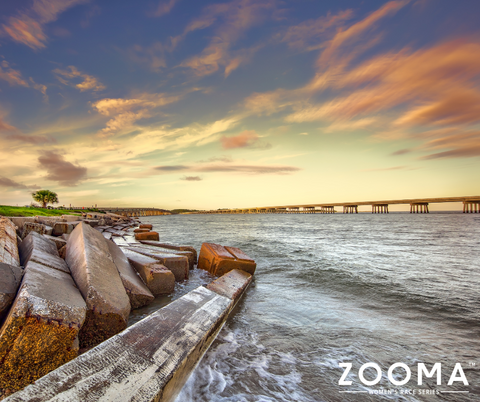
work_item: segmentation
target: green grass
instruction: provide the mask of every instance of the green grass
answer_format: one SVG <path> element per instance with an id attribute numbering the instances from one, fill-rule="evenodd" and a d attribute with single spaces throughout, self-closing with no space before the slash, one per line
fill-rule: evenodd
<path id="1" fill-rule="evenodd" d="M 38 216 L 58 216 L 70 214 L 73 215 L 80 215 L 82 211 L 76 210 L 77 211 L 69 210 L 63 210 L 49 209 L 29 207 L 20 207 L 8 206 L 0 205 L 0 216 L 20 216 L 24 217 L 40 215 Z M 85 210 L 82 212 L 86 212 L 89 210 Z"/>

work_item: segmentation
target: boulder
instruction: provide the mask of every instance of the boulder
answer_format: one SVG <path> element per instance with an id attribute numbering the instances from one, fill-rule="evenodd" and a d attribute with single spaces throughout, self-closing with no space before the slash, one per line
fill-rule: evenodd
<path id="1" fill-rule="evenodd" d="M 155 298 L 153 295 L 130 264 L 127 258 L 120 248 L 113 241 L 108 241 L 107 243 L 111 255 L 120 275 L 123 285 L 130 300 L 131 308 L 134 309 L 150 304 Z"/>
<path id="2" fill-rule="evenodd" d="M 140 223 L 139 228 L 143 229 L 147 229 L 151 230 L 153 229 L 153 225 L 151 224 L 141 224 Z"/>
<path id="3" fill-rule="evenodd" d="M 212 243 L 203 243 L 201 249 L 198 264 L 198 268 L 206 270 L 216 276 L 221 276 L 234 269 L 240 269 L 252 275 L 255 273 L 256 265 L 255 261 L 248 256 L 239 249 L 234 247 L 224 246 Z"/>
<path id="4" fill-rule="evenodd" d="M 23 275 L 23 270 L 21 267 L 9 265 L 4 263 L 0 263 L 0 319 L 5 315 L 13 301 L 15 297 Z"/>
<path id="5" fill-rule="evenodd" d="M 60 258 L 56 244 L 52 241 L 41 235 L 35 232 L 31 232 L 22 242 L 19 246 L 20 260 L 22 265 L 25 266 L 30 261 L 36 262 L 57 270 L 69 273 L 71 272 L 64 260 Z"/>
<path id="6" fill-rule="evenodd" d="M 194 247 L 189 246 L 175 245 L 174 245 L 167 243 L 158 242 L 154 241 L 142 240 L 141 243 L 144 244 L 157 247 L 185 252 L 187 252 L 192 256 L 188 258 L 193 261 L 193 264 L 197 264 L 197 253 Z"/>
<path id="7" fill-rule="evenodd" d="M 156 232 L 146 232 L 144 233 L 135 233 L 135 239 L 139 241 L 142 240 L 150 240 L 159 241 L 159 234 Z"/>
<path id="8" fill-rule="evenodd" d="M 177 282 L 183 281 L 189 278 L 189 265 L 187 257 L 173 254 L 162 253 L 161 251 L 155 251 L 144 247 L 138 246 L 132 246 L 126 248 L 128 249 L 147 256 L 153 258 L 169 269 L 174 275 Z"/>
<path id="9" fill-rule="evenodd" d="M 175 277 L 173 273 L 155 259 L 135 252 L 127 249 L 123 247 L 123 252 L 131 264 L 139 274 L 148 288 L 154 296 L 169 294 L 174 291 L 175 283 Z"/>
<path id="10" fill-rule="evenodd" d="M 12 221 L 6 218 L 0 217 L 0 262 L 10 265 L 15 266 L 20 266 L 20 260 L 18 252 L 17 244 L 17 240 L 16 227 Z"/>
<path id="11" fill-rule="evenodd" d="M 29 261 L 18 294 L 0 331 L 0 389 L 18 390 L 31 383 L 77 356 L 78 350 L 75 346 L 75 342 L 86 315 L 86 305 L 74 282 L 69 274 Z"/>
<path id="12" fill-rule="evenodd" d="M 66 261 L 71 270 L 72 275 L 86 302 L 87 312 L 85 323 L 79 334 L 80 348 L 94 346 L 125 329 L 130 311 L 130 302 L 124 288 L 117 269 L 110 254 L 107 242 L 101 233 L 84 223 L 80 223 L 70 235 L 67 244 Z"/>
<path id="13" fill-rule="evenodd" d="M 67 242 L 66 241 L 60 237 L 47 235 L 44 235 L 45 238 L 52 241 L 56 244 L 57 249 L 59 250 L 64 246 L 65 246 Z"/>

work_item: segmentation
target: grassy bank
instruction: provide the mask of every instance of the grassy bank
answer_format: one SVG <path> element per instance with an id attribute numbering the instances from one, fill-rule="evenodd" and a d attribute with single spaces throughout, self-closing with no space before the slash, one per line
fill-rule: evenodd
<path id="1" fill-rule="evenodd" d="M 38 215 L 41 216 L 60 216 L 66 214 L 76 215 L 80 215 L 82 211 L 76 210 L 77 211 L 69 210 L 62 210 L 50 209 L 27 207 L 19 207 L 0 205 L 0 216 L 21 216 L 25 217 Z M 86 210 L 82 212 L 87 212 Z"/>

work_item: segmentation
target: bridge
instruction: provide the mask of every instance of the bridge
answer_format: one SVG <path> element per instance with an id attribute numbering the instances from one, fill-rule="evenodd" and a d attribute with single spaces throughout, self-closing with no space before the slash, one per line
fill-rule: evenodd
<path id="1" fill-rule="evenodd" d="M 327 214 L 336 213 L 335 207 L 343 208 L 343 213 L 358 213 L 358 207 L 369 205 L 372 207 L 372 213 L 389 213 L 389 205 L 410 205 L 410 213 L 429 213 L 429 204 L 434 203 L 440 203 L 463 202 L 463 213 L 480 213 L 480 196 L 467 196 L 463 197 L 453 197 L 431 198 L 392 200 L 330 203 L 310 204 L 304 204 L 281 206 L 260 207 L 240 209 L 226 209 L 191 212 L 197 214 L 240 214 L 263 213 L 303 213 L 307 214 L 322 213 Z"/>
<path id="2" fill-rule="evenodd" d="M 127 207 L 129 208 L 123 207 L 105 207 L 107 208 L 98 207 L 97 210 L 101 211 L 113 213 L 127 217 L 138 217 L 147 216 L 166 215 L 170 215 L 171 213 L 165 210 L 156 208 L 133 208 Z"/>

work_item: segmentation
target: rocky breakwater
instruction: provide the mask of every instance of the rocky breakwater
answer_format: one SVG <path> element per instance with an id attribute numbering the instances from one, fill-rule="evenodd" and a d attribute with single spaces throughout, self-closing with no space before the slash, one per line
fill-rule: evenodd
<path id="1" fill-rule="evenodd" d="M 198 259 L 195 248 L 159 242 L 157 233 L 146 227 L 147 232 L 134 232 L 137 223 L 112 214 L 95 219 L 62 217 L 61 224 L 44 220 L 0 219 L 0 272 L 2 276 L 0 282 L 0 326 L 0 398 L 35 382 L 24 391 L 17 392 L 6 400 L 70 400 L 74 401 L 119 400 L 140 400 L 171 401 L 217 334 L 234 305 L 250 282 L 254 261 L 237 249 L 208 244 L 200 252 L 199 267 L 214 273 L 228 273 L 205 288 L 200 287 L 126 330 L 130 310 L 152 303 L 155 296 L 173 292 L 176 282 L 187 280 Z M 156 234 L 139 242 L 136 235 Z M 218 251 L 224 249 L 236 254 L 225 255 Z M 227 256 L 229 260 L 227 265 L 218 262 Z"/>

